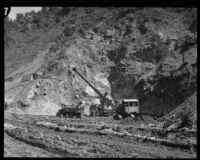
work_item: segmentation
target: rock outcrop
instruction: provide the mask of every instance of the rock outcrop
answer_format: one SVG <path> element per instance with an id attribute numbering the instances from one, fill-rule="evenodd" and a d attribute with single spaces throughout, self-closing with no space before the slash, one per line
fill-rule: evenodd
<path id="1" fill-rule="evenodd" d="M 6 93 L 6 99 L 11 101 L 21 101 L 28 106 L 39 99 L 47 99 L 48 103 L 54 103 L 57 105 L 71 103 L 77 103 L 80 101 L 87 101 L 90 103 L 88 99 L 93 98 L 100 98 L 72 69 L 74 67 L 93 85 L 103 94 L 107 91 L 110 98 L 114 100 L 125 98 L 138 98 L 140 102 L 141 111 L 155 113 L 164 114 L 175 108 L 192 95 L 196 90 L 196 77 L 197 67 L 195 66 L 197 58 L 196 32 L 190 30 L 193 23 L 190 17 L 195 10 L 184 10 L 179 11 L 161 8 L 115 8 L 109 9 L 105 8 L 88 10 L 84 8 L 80 8 L 72 11 L 73 15 L 72 19 L 67 16 L 53 21 L 47 18 L 51 23 L 55 24 L 54 28 L 49 25 L 48 31 L 45 26 L 43 35 L 54 38 L 50 39 L 51 44 L 48 49 L 43 52 L 36 52 L 37 55 L 31 63 L 28 63 L 9 75 L 14 79 L 11 81 L 6 81 L 6 86 L 15 85 L 10 91 Z M 36 40 L 41 39 L 36 35 L 28 40 L 26 44 L 36 44 Z M 34 28 L 27 27 L 27 31 L 22 31 L 25 35 L 33 32 Z M 22 48 L 27 50 L 24 43 L 20 42 Z M 12 96 L 12 92 L 18 94 L 18 96 Z M 46 19 L 42 17 L 41 23 Z M 36 18 L 32 23 L 38 22 Z M 43 73 L 38 76 L 35 75 L 38 73 Z M 17 86 L 21 90 L 16 91 Z M 11 53 L 9 49 L 5 52 Z M 16 81 L 21 78 L 21 82 Z M 20 49 L 16 47 L 19 53 Z M 82 14 L 77 13 L 79 10 Z"/>

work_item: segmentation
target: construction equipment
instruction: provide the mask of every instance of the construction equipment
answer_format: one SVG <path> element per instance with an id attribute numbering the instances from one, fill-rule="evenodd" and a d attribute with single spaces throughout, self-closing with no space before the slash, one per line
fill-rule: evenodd
<path id="1" fill-rule="evenodd" d="M 61 117 L 62 116 L 71 118 L 76 117 L 76 118 L 80 118 L 82 117 L 83 109 L 81 106 L 82 102 L 80 102 L 76 105 L 72 104 L 73 105 L 68 105 L 62 104 L 62 108 L 57 112 L 57 116 Z"/>
<path id="2" fill-rule="evenodd" d="M 119 104 L 115 111 L 114 119 L 120 119 L 125 117 L 130 116 L 133 118 L 135 118 L 135 117 L 140 115 L 139 108 L 139 103 L 138 99 L 123 99 L 118 101 Z"/>
<path id="3" fill-rule="evenodd" d="M 114 117 L 116 119 L 120 119 L 127 116 L 130 116 L 134 118 L 135 116 L 139 115 L 139 103 L 138 99 L 123 99 L 118 101 L 118 105 L 113 104 L 112 101 L 107 98 L 106 99 L 107 93 L 107 91 L 104 95 L 99 91 L 86 79 L 78 72 L 76 68 L 71 69 L 80 76 L 100 97 L 101 99 L 101 105 L 99 106 L 97 106 L 97 113 L 94 115 L 105 116 L 109 116 L 115 114 Z M 109 105 L 112 109 L 108 109 Z"/>
<path id="4" fill-rule="evenodd" d="M 99 106 L 97 106 L 97 111 L 96 115 L 104 116 L 108 116 L 113 114 L 115 110 L 115 106 L 112 102 L 112 101 L 105 97 L 107 96 L 107 91 L 104 95 L 93 86 L 86 78 L 82 76 L 83 75 L 79 73 L 76 68 L 71 69 L 82 78 L 100 97 L 101 99 L 101 105 Z M 110 107 L 111 107 L 111 109 L 107 109 Z"/>

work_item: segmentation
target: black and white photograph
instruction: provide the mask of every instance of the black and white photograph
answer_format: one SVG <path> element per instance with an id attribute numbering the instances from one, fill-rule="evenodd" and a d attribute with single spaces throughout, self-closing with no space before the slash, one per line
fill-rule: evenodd
<path id="1" fill-rule="evenodd" d="M 197 158 L 197 6 L 182 7 L 108 6 L 30 6 L 26 6 L 16 6 L 4 7 L 4 118 L 4 157 L 35 157 L 58 158 L 141 158 L 168 159 Z"/>

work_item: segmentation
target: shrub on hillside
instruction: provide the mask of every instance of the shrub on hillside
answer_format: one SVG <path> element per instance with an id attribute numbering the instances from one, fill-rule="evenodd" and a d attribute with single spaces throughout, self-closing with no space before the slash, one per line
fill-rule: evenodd
<path id="1" fill-rule="evenodd" d="M 60 16 L 62 17 L 63 16 L 67 16 L 71 11 L 70 7 L 62 7 L 61 11 L 57 12 L 58 13 L 55 15 Z"/>
<path id="2" fill-rule="evenodd" d="M 69 37 L 70 36 L 74 33 L 75 29 L 74 27 L 65 27 L 64 31 L 63 32 L 65 37 Z"/>
<path id="3" fill-rule="evenodd" d="M 4 80 L 6 81 L 13 81 L 13 77 L 9 77 Z"/>
<path id="4" fill-rule="evenodd" d="M 87 14 L 91 14 L 93 11 L 93 9 L 89 7 L 87 7 L 86 9 L 85 7 L 85 11 Z"/>
<path id="5" fill-rule="evenodd" d="M 40 23 L 41 17 L 37 16 L 34 16 L 32 22 L 38 24 Z"/>
<path id="6" fill-rule="evenodd" d="M 86 33 L 84 29 L 82 28 L 81 28 L 78 30 L 80 35 L 83 37 L 85 37 Z"/>
<path id="7" fill-rule="evenodd" d="M 60 22 L 60 19 L 57 17 L 56 16 L 55 22 L 58 23 Z"/>
<path id="8" fill-rule="evenodd" d="M 138 8 L 128 9 L 121 11 L 115 19 L 116 21 L 124 17 L 128 14 L 132 14 L 138 11 L 139 10 L 145 9 L 142 7 L 140 8 L 139 6 Z"/>

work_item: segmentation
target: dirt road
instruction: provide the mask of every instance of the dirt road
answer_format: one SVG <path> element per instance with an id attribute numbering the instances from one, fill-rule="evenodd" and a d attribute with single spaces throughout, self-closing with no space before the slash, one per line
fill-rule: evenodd
<path id="1" fill-rule="evenodd" d="M 57 157 L 60 155 L 53 154 L 41 148 L 35 147 L 27 144 L 21 141 L 16 140 L 16 139 L 9 136 L 5 133 L 4 134 L 4 157 Z"/>
<path id="2" fill-rule="evenodd" d="M 156 143 L 150 142 L 124 134 L 123 127 L 125 125 L 120 125 L 120 121 L 115 121 L 112 123 L 106 123 L 112 120 L 108 118 L 94 118 L 72 119 L 54 117 L 19 115 L 5 119 L 4 134 L 4 156 L 11 157 L 9 156 L 34 157 L 58 157 L 56 156 L 65 157 L 124 157 L 147 158 L 195 158 L 196 154 L 187 149 L 176 147 L 172 147 Z M 133 133 L 139 124 L 135 124 L 125 126 L 128 127 L 132 126 Z M 110 128 L 116 128 L 115 132 Z M 17 150 L 15 146 L 20 146 Z"/>

